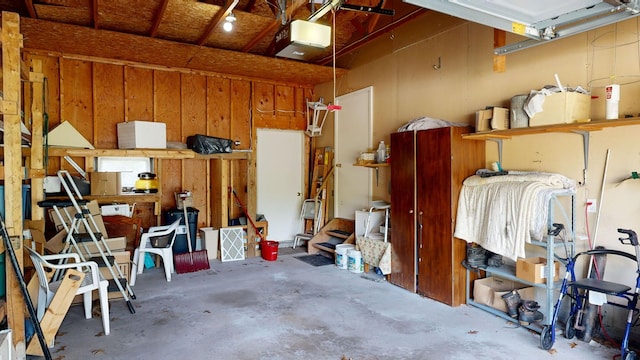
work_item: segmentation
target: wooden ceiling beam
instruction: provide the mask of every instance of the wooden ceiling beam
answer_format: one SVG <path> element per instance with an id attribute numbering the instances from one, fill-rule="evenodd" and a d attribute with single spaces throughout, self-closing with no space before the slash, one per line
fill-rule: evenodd
<path id="1" fill-rule="evenodd" d="M 157 35 L 157 32 L 160 24 L 164 16 L 167 6 L 169 0 L 163 0 L 155 14 L 152 28 L 149 36 L 153 38 Z"/>
<path id="2" fill-rule="evenodd" d="M 218 11 L 211 20 L 207 28 L 198 41 L 196 45 L 202 45 L 206 42 L 213 32 L 219 25 L 226 16 L 230 14 L 238 3 L 240 0 L 232 0 L 227 2 L 226 6 Z"/>
<path id="3" fill-rule="evenodd" d="M 94 27 L 95 30 L 99 29 L 98 18 L 98 0 L 93 0 L 91 6 L 92 16 Z"/>
<path id="4" fill-rule="evenodd" d="M 282 20 L 276 19 L 267 26 L 257 35 L 252 39 L 242 48 L 241 52 L 248 52 L 262 40 L 266 36 L 272 32 L 278 27 L 282 24 Z M 307 3 L 303 0 L 293 0 L 292 4 L 285 12 L 286 18 L 289 19 L 303 6 Z"/>
<path id="5" fill-rule="evenodd" d="M 29 14 L 30 17 L 35 19 L 37 16 L 34 5 L 33 4 L 33 0 L 25 0 L 25 5 Z"/>
<path id="6" fill-rule="evenodd" d="M 346 46 L 336 51 L 335 56 L 336 58 L 355 50 L 363 46 L 368 42 L 378 37 L 423 14 L 428 9 L 420 8 L 416 8 L 405 15 L 384 26 L 381 27 L 361 38 L 351 39 Z M 333 54 L 315 62 L 320 65 L 326 65 L 332 62 Z"/>
<path id="7" fill-rule="evenodd" d="M 253 9 L 255 5 L 256 1 L 257 0 L 249 0 L 243 9 L 244 12 L 252 12 Z"/>
<path id="8" fill-rule="evenodd" d="M 369 19 L 367 29 L 367 34 L 372 32 L 374 31 L 381 16 L 381 14 L 373 14 Z M 384 7 L 386 0 L 381 0 L 380 4 L 379 5 L 380 7 Z"/>
<path id="9" fill-rule="evenodd" d="M 276 58 L 227 50 L 217 49 L 130 34 L 116 32 L 108 30 L 95 30 L 91 28 L 22 17 L 20 23 L 21 31 L 24 37 L 24 50 L 72 58 L 107 59 L 112 63 L 131 63 L 156 68 L 208 72 L 230 77 L 303 85 L 315 85 L 331 81 L 333 77 L 332 67 L 304 63 L 292 60 Z M 337 77 L 346 73 L 346 69 L 337 69 Z"/>

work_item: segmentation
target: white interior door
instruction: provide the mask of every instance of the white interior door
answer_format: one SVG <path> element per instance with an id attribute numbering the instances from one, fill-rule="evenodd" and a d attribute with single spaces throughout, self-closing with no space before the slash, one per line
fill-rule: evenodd
<path id="1" fill-rule="evenodd" d="M 372 193 L 371 185 L 372 175 L 366 168 L 356 167 L 352 165 L 356 160 L 361 152 L 371 147 L 372 139 L 372 109 L 373 87 L 369 87 L 337 97 L 336 104 L 342 106 L 341 110 L 335 112 L 335 160 L 336 166 L 335 171 L 335 192 L 334 213 L 335 217 L 354 219 L 356 210 L 368 207 L 371 201 Z"/>
<path id="2" fill-rule="evenodd" d="M 257 130 L 257 212 L 265 215 L 268 222 L 268 240 L 283 241 L 292 241 L 300 226 L 299 216 L 302 201 L 303 173 L 304 134 L 300 131 L 293 131 L 262 129 Z"/>

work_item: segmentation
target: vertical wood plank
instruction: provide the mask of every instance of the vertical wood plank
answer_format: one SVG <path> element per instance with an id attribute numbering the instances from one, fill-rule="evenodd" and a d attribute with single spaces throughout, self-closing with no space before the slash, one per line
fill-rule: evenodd
<path id="1" fill-rule="evenodd" d="M 207 126 L 208 124 L 207 134 L 213 136 L 224 138 L 231 138 L 230 126 L 231 118 L 231 112 L 230 108 L 231 98 L 231 89 L 230 85 L 231 81 L 228 79 L 211 76 L 207 78 Z"/>
<path id="2" fill-rule="evenodd" d="M 186 142 L 186 137 L 197 134 L 206 134 L 207 128 L 206 113 L 207 87 L 207 78 L 201 75 L 189 74 L 183 74 L 181 77 L 181 103 L 183 104 L 181 117 L 182 131 L 182 142 Z M 193 193 L 194 207 L 199 210 L 198 222 L 200 227 L 204 223 L 203 219 L 207 219 L 209 216 L 207 212 L 207 193 L 208 183 L 206 175 L 207 166 L 205 161 L 190 159 L 185 159 L 183 162 L 183 167 L 182 190 L 189 190 Z"/>
<path id="3" fill-rule="evenodd" d="M 154 117 L 153 114 L 153 70 L 127 66 L 124 68 L 125 88 L 125 93 L 126 117 L 127 121 L 141 120 L 146 121 L 152 121 Z"/>
<path id="4" fill-rule="evenodd" d="M 154 71 L 154 107 L 155 121 L 165 123 L 167 131 L 167 142 L 181 142 L 181 77 L 179 72 Z M 163 187 L 161 205 L 162 209 L 176 207 L 174 193 L 182 190 L 181 176 L 175 176 L 181 174 L 182 164 L 181 160 L 162 160 L 162 167 L 158 174 L 159 180 Z"/>
<path id="5" fill-rule="evenodd" d="M 2 53 L 2 84 L 4 107 L 8 109 L 3 112 L 5 164 L 4 168 L 5 188 L 5 226 L 9 236 L 16 236 L 18 240 L 13 243 L 20 272 L 23 267 L 22 229 L 22 177 L 21 130 L 19 109 L 21 109 L 20 96 L 21 87 L 20 78 L 20 50 L 22 46 L 22 36 L 20 32 L 20 19 L 17 13 L 2 12 L 2 27 L 1 31 Z M 25 358 L 25 341 L 24 314 L 25 302 L 21 294 L 18 276 L 10 261 L 6 261 L 6 275 L 7 279 L 6 290 L 8 324 L 11 329 L 16 358 Z"/>
<path id="6" fill-rule="evenodd" d="M 248 212 L 255 222 L 256 221 L 257 201 L 256 167 L 255 157 L 250 155 L 248 160 L 246 162 L 246 171 L 243 173 L 246 174 L 247 200 L 246 206 Z M 251 224 L 248 224 L 247 257 L 256 257 L 260 250 L 257 247 L 260 239 L 256 234 L 257 229 L 253 228 Z"/>
<path id="7" fill-rule="evenodd" d="M 493 71 L 501 73 L 506 71 L 506 55 L 493 55 Z M 502 46 L 506 45 L 506 31 L 498 29 L 494 29 L 494 48 L 502 47 Z"/>
<path id="8" fill-rule="evenodd" d="M 155 117 L 153 121 L 162 122 L 166 124 L 168 142 L 181 142 L 181 88 L 180 84 L 181 80 L 181 76 L 179 72 L 158 71 L 154 71 L 154 113 Z"/>
<path id="9" fill-rule="evenodd" d="M 275 86 L 272 84 L 257 82 L 252 82 L 252 110 L 253 124 L 254 128 L 260 127 L 261 128 L 272 128 L 274 125 L 276 116 L 275 91 Z"/>
<path id="10" fill-rule="evenodd" d="M 210 226 L 217 228 L 226 227 L 228 226 L 229 213 L 229 207 L 233 202 L 229 203 L 229 160 L 210 160 L 211 191 L 210 195 L 211 213 L 209 221 Z"/>
<path id="11" fill-rule="evenodd" d="M 93 144 L 94 140 L 93 133 L 93 105 L 92 62 L 65 59 L 61 59 L 60 67 L 61 67 L 60 87 L 61 99 L 61 113 L 62 121 L 67 121 L 88 141 Z M 73 173 L 77 172 L 67 162 L 61 162 L 61 168 L 66 169 Z M 74 157 L 73 160 L 81 167 L 85 168 L 84 158 L 80 158 Z"/>
<path id="12" fill-rule="evenodd" d="M 253 106 L 258 112 L 267 116 L 274 116 L 276 107 L 275 93 L 274 95 L 275 89 L 274 84 L 270 84 L 258 82 L 253 82 Z"/>
<path id="13" fill-rule="evenodd" d="M 95 63 L 93 69 L 94 121 L 94 147 L 101 149 L 115 149 L 118 147 L 117 138 L 117 123 L 124 122 L 124 67 L 119 65 Z"/>
<path id="14" fill-rule="evenodd" d="M 311 100 L 311 89 L 300 87 L 296 87 L 294 93 L 294 102 L 295 118 L 306 118 L 306 103 L 307 99 Z"/>
<path id="15" fill-rule="evenodd" d="M 157 174 L 159 182 L 162 186 L 162 195 L 161 206 L 163 209 L 176 207 L 174 192 L 178 192 L 182 191 L 182 187 L 181 176 L 180 176 L 182 169 L 182 160 L 163 159 L 161 172 Z"/>
<path id="16" fill-rule="evenodd" d="M 69 121 L 89 142 L 93 143 L 93 107 L 92 62 L 63 59 L 61 64 L 63 76 L 61 85 L 64 96 L 62 100 L 62 110 L 63 120 Z"/>
<path id="17" fill-rule="evenodd" d="M 230 138 L 236 141 L 240 141 L 240 145 L 235 148 L 246 150 L 250 149 L 251 133 L 251 115 L 250 111 L 251 89 L 251 85 L 250 81 L 244 80 L 234 80 L 231 80 L 231 134 Z"/>
<path id="18" fill-rule="evenodd" d="M 295 115 L 294 93 L 295 94 L 294 88 L 290 86 L 276 85 L 275 88 L 275 109 L 277 114 L 292 117 L 296 116 Z"/>

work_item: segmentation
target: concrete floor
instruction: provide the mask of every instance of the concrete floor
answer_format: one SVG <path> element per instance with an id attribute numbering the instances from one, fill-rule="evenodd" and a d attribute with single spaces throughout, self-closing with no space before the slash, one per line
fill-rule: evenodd
<path id="1" fill-rule="evenodd" d="M 138 299 L 132 301 L 137 313 L 130 314 L 123 300 L 111 300 L 111 335 L 103 336 L 100 318 L 84 319 L 81 306 L 73 306 L 65 318 L 51 352 L 53 359 L 181 359 L 186 358 L 209 359 L 267 359 L 326 360 L 423 359 L 610 359 L 619 351 L 593 342 L 589 344 L 576 340 L 568 341 L 559 333 L 553 349 L 548 352 L 539 348 L 539 335 L 476 308 L 465 306 L 453 308 L 409 292 L 386 282 L 377 282 L 331 265 L 315 267 L 294 258 L 303 253 L 281 248 L 277 261 L 271 262 L 258 258 L 234 262 L 212 261 L 210 270 L 184 274 L 175 274 L 171 282 L 166 282 L 161 269 L 147 269 L 138 279 L 134 290 Z"/>

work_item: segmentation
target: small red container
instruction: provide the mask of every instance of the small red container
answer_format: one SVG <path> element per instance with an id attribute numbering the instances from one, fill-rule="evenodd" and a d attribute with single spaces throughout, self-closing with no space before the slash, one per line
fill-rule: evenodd
<path id="1" fill-rule="evenodd" d="M 278 247 L 279 243 L 277 241 L 273 241 L 265 240 L 266 241 L 261 241 L 261 254 L 262 258 L 268 261 L 276 261 L 277 259 L 278 251 Z"/>

